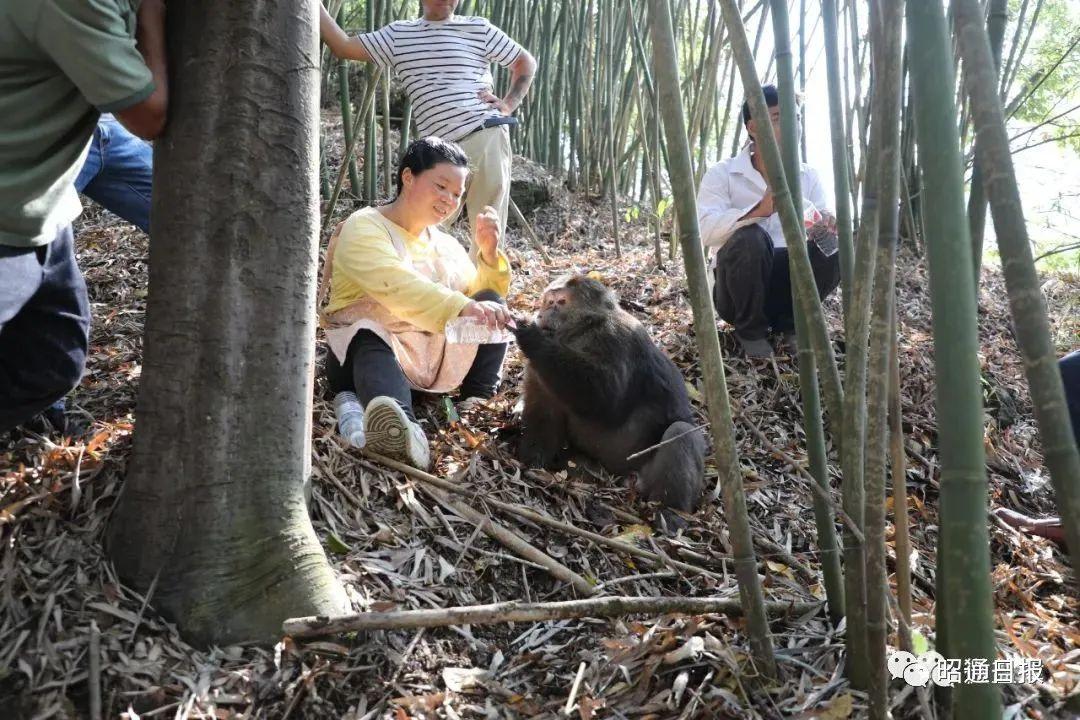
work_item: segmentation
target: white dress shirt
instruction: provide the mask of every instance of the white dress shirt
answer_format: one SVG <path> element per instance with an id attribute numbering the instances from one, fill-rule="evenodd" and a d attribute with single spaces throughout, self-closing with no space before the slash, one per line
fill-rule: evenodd
<path id="1" fill-rule="evenodd" d="M 715 265 L 716 253 L 737 229 L 758 222 L 771 238 L 775 248 L 787 247 L 778 213 L 774 213 L 766 218 L 755 217 L 742 219 L 767 193 L 766 179 L 752 166 L 750 150 L 748 145 L 738 155 L 712 166 L 703 177 L 697 200 L 700 235 L 711 267 Z M 804 205 L 804 215 L 810 208 L 833 214 L 832 203 L 815 170 L 806 164 L 801 164 L 801 189 Z"/>

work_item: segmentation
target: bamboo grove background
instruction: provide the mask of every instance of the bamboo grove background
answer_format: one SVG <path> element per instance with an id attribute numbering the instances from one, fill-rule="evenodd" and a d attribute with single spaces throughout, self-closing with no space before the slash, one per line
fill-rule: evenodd
<path id="1" fill-rule="evenodd" d="M 657 264 L 681 251 L 694 312 L 709 415 L 753 654 L 765 676 L 776 670 L 749 531 L 723 370 L 698 234 L 694 196 L 707 167 L 736 153 L 746 139 L 739 114 L 746 86 L 758 125 L 768 123 L 759 83 L 777 81 L 782 93 L 783 148 L 768 138 L 761 148 L 788 242 L 797 312 L 800 377 L 809 469 L 819 485 L 814 508 L 830 617 L 845 621 L 851 684 L 869 693 L 872 718 L 888 715 L 887 639 L 912 649 L 906 513 L 895 513 L 896 597 L 887 583 L 885 536 L 887 496 L 905 508 L 904 467 L 895 311 L 896 245 L 907 241 L 928 260 L 932 303 L 941 473 L 935 648 L 947 657 L 995 658 L 977 323 L 977 287 L 990 212 L 1048 468 L 1070 547 L 1080 548 L 1080 461 L 1072 437 L 1013 164 L 1013 152 L 1049 141 L 1080 148 L 1080 15 L 1064 0 L 859 1 L 829 0 L 572 0 L 463 0 L 457 13 L 484 15 L 534 54 L 540 67 L 512 137 L 515 152 L 546 166 L 572 190 L 610 202 L 614 252 L 619 252 L 619 221 L 644 214 L 654 227 Z M 324 97 L 339 104 L 346 137 L 346 163 L 322 170 L 329 217 L 346 184 L 359 202 L 388 196 L 398 146 L 413 136 L 409 103 L 398 98 L 391 79 L 366 66 L 333 62 L 324 50 Z M 830 142 L 841 253 L 845 354 L 837 358 L 813 284 L 801 219 L 797 163 L 806 157 L 806 142 Z M 328 8 L 351 32 L 418 15 L 416 0 L 328 1 Z M 794 109 L 813 69 L 821 63 L 828 77 L 829 138 L 808 138 Z M 951 690 L 955 715 L 999 718 L 1001 700 L 994 685 L 968 685 Z M 507 73 L 496 69 L 496 93 L 506 92 Z M 661 229 L 672 229 L 670 249 L 660 247 Z M 828 457 L 826 438 L 840 451 Z M 1027 123 L 1017 134 L 1008 120 Z M 1080 573 L 1080 551 L 1071 558 Z"/>
<path id="2" fill-rule="evenodd" d="M 603 0 L 528 2 L 521 0 L 462 0 L 458 13 L 484 15 L 535 54 L 540 67 L 532 89 L 518 113 L 522 123 L 512 135 L 513 150 L 561 174 L 570 189 L 619 198 L 620 216 L 666 212 L 672 195 L 667 172 L 667 144 L 655 121 L 659 111 L 651 61 L 646 4 Z M 1006 116 L 1026 124 L 1009 139 L 1015 151 L 1055 142 L 1080 151 L 1080 103 L 1074 94 L 1080 80 L 1080 30 L 1066 0 L 979 0 L 1002 61 L 999 84 Z M 694 176 L 699 179 L 710 164 L 733 155 L 746 140 L 739 112 L 743 96 L 725 27 L 716 0 L 670 0 Z M 867 154 L 872 80 L 869 41 L 869 7 L 864 0 L 788 0 L 796 88 L 804 96 L 809 75 L 827 62 L 821 44 L 830 42 L 828 6 L 835 6 L 836 72 L 840 76 L 838 122 L 842 122 L 850 178 L 848 189 L 854 220 L 858 220 L 860 190 Z M 367 114 L 363 112 L 364 92 L 376 73 L 364 64 L 334 62 L 324 49 L 325 98 L 341 106 L 344 119 L 351 120 L 358 110 L 368 118 L 361 123 L 357 146 L 362 162 L 349 163 L 350 186 L 359 199 L 383 197 L 391 190 L 382 168 L 394 162 L 391 130 L 406 139 L 415 135 L 408 104 L 390 78 L 380 77 Z M 901 231 L 906 238 L 921 239 L 920 191 L 915 164 L 914 120 L 909 92 L 902 105 Z M 418 14 L 417 0 L 327 0 L 342 26 L 357 33 Z M 740 0 L 737 4 L 753 48 L 757 70 L 763 82 L 777 79 L 769 0 Z M 968 179 L 974 170 L 974 138 L 969 104 L 957 81 L 958 122 Z M 981 255 L 986 202 L 980 184 L 973 183 L 969 209 L 976 255 Z M 495 66 L 496 92 L 505 91 L 508 73 Z M 332 184 L 335 168 L 324 170 L 324 185 Z M 1045 28 L 1057 25 L 1063 29 L 1044 36 Z M 799 137 L 804 159 L 808 137 Z M 907 47 L 902 54 L 905 72 L 909 63 Z M 954 46 L 953 61 L 959 67 L 959 55 Z M 365 168 L 362 179 L 355 168 Z"/>

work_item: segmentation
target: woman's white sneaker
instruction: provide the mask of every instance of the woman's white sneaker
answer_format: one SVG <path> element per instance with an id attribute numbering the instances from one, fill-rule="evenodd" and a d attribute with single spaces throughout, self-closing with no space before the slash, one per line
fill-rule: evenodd
<path id="1" fill-rule="evenodd" d="M 430 451 L 428 441 L 421 427 L 409 419 L 397 401 L 387 396 L 377 396 L 368 403 L 364 417 L 364 425 L 367 449 L 425 471 L 430 468 Z"/>

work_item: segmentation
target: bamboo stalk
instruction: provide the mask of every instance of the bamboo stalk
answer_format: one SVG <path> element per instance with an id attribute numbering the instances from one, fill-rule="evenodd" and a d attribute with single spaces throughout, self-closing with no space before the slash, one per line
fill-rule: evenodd
<path id="1" fill-rule="evenodd" d="M 842 418 L 843 440 L 840 450 L 841 455 L 843 502 L 846 511 L 865 531 L 865 462 L 867 365 L 871 302 L 874 284 L 878 227 L 878 174 L 873 174 L 861 181 L 862 205 L 854 250 L 851 298 L 845 318 L 845 404 Z M 847 533 L 844 537 L 844 555 L 849 661 L 847 668 L 854 687 L 868 690 L 870 663 L 868 659 L 866 545 Z M 869 132 L 868 144 L 861 153 L 863 168 L 868 166 L 868 158 L 879 157 L 882 124 L 876 116 L 871 124 L 869 111 L 860 115 Z"/>
<path id="2" fill-rule="evenodd" d="M 907 7 L 907 34 L 911 49 L 911 72 L 924 192 L 923 204 L 932 310 L 939 452 L 941 463 L 939 525 L 937 620 L 939 650 L 945 657 L 982 658 L 991 663 L 995 656 L 994 628 L 987 519 L 987 492 L 982 422 L 983 418 L 971 249 L 963 202 L 963 177 L 952 93 L 955 86 L 944 15 L 939 2 L 908 2 Z M 954 705 L 970 717 L 1001 717 L 1000 689 L 992 684 L 960 684 L 953 687 Z"/>
<path id="3" fill-rule="evenodd" d="M 884 720 L 889 716 L 886 644 L 887 639 L 889 594 L 885 544 L 886 502 L 887 411 L 889 396 L 889 367 L 893 346 L 892 335 L 895 289 L 895 262 L 899 225 L 899 198 L 901 74 L 903 3 L 870 0 L 871 22 L 877 27 L 871 36 L 876 91 L 872 122 L 878 127 L 879 152 L 875 159 L 879 202 L 875 276 L 873 285 L 869 376 L 875 381 L 869 384 L 866 439 L 864 533 L 866 537 L 867 642 L 870 718 Z"/>
<path id="4" fill-rule="evenodd" d="M 383 181 L 383 196 L 389 199 L 394 189 L 394 167 L 393 152 L 391 140 L 390 95 L 390 78 L 388 74 L 384 74 L 382 81 L 382 125 L 381 129 Z"/>
<path id="5" fill-rule="evenodd" d="M 893 508 L 895 535 L 894 546 L 896 557 L 896 592 L 901 621 L 898 632 L 900 649 L 911 652 L 913 648 L 910 630 L 912 619 L 911 569 L 910 565 L 911 547 L 909 528 L 907 485 L 906 480 L 906 462 L 902 421 L 902 399 L 900 389 L 899 352 L 897 310 L 894 302 L 892 320 L 890 360 L 890 395 L 889 412 L 890 458 L 893 498 Z"/>
<path id="6" fill-rule="evenodd" d="M 841 81 L 837 26 L 838 22 L 836 0 L 823 0 L 822 4 L 827 68 L 829 109 L 837 225 L 840 257 L 842 294 L 845 316 L 849 315 L 852 296 L 854 257 L 849 179 L 848 147 L 843 122 L 844 108 L 841 96 Z"/>
<path id="7" fill-rule="evenodd" d="M 370 114 L 364 113 L 367 120 L 365 124 L 364 171 L 364 186 L 363 199 L 367 204 L 372 205 L 376 204 L 377 189 L 377 165 L 376 120 L 374 110 Z M 385 0 L 366 0 L 366 32 L 374 32 L 377 7 Z M 365 89 L 365 97 L 370 90 L 373 98 L 379 82 L 380 69 L 369 63 L 366 69 L 366 76 L 369 87 Z"/>
<path id="8" fill-rule="evenodd" d="M 412 102 L 411 98 L 407 96 L 404 103 L 399 133 L 398 163 L 404 155 L 406 150 L 411 142 L 412 106 Z"/>
<path id="9" fill-rule="evenodd" d="M 1006 90 L 1006 86 L 1013 74 L 1014 60 L 1020 45 L 1020 37 L 1023 30 L 1029 4 L 1029 0 L 1021 0 L 1019 8 L 1014 32 L 1010 44 L 1010 50 L 1008 58 L 1001 70 L 999 82 L 999 92 L 1002 97 L 1008 97 Z"/>
<path id="10" fill-rule="evenodd" d="M 796 209 L 788 189 L 777 143 L 771 133 L 761 132 L 759 149 L 765 164 L 768 183 L 774 195 L 774 203 L 779 213 L 789 251 L 789 259 L 793 260 L 792 285 L 796 301 L 796 310 L 806 316 L 830 416 L 837 419 L 842 417 L 844 391 L 841 385 L 833 347 L 830 341 L 824 314 L 813 277 L 807 250 L 801 213 Z M 721 6 L 748 99 L 752 116 L 759 127 L 767 128 L 771 124 L 747 39 L 734 0 L 722 0 Z"/>
<path id="11" fill-rule="evenodd" d="M 999 95 L 996 91 L 997 78 L 987 34 L 978 17 L 978 5 L 967 0 L 953 0 L 961 49 L 968 67 L 966 82 L 974 113 L 977 153 L 982 156 L 986 170 L 985 185 L 994 222 L 1018 345 L 1021 350 L 1047 466 L 1051 477 L 1068 547 L 1080 549 L 1080 455 L 1074 439 L 1039 279 L 1035 268 Z M 1070 554 L 1075 574 L 1080 578 L 1080 550 Z"/>
<path id="12" fill-rule="evenodd" d="M 348 60 L 342 59 L 338 61 L 337 68 L 339 88 L 339 98 L 344 138 L 347 147 L 349 146 L 353 136 L 352 109 L 350 94 L 348 64 Z M 362 186 L 360 182 L 354 155 L 350 156 L 347 161 L 350 184 L 353 194 L 359 196 Z M 344 26 L 345 20 L 344 9 L 338 12 L 337 20 L 339 25 Z"/>
<path id="13" fill-rule="evenodd" d="M 740 616 L 743 612 L 739 602 L 732 598 L 611 596 L 607 597 L 545 603 L 524 603 L 517 600 L 493 604 L 431 609 L 361 613 L 337 616 L 315 616 L 286 619 L 282 627 L 283 633 L 295 638 L 304 638 L 363 631 L 523 622 L 543 622 L 565 619 L 614 617 L 629 615 L 650 615 L 685 614 L 696 615 L 719 614 Z M 821 603 L 771 601 L 764 609 L 772 617 L 801 617 L 819 607 Z"/>
<path id="14" fill-rule="evenodd" d="M 622 254 L 619 233 L 618 200 L 618 193 L 616 179 L 616 137 L 614 131 L 613 114 L 614 80 L 614 25 L 615 19 L 613 3 L 606 14 L 605 42 L 607 73 L 608 77 L 604 87 L 608 100 L 604 109 L 609 162 L 607 186 L 606 190 L 610 195 L 610 202 L 612 221 L 612 229 L 615 252 L 617 258 L 621 258 Z"/>
<path id="15" fill-rule="evenodd" d="M 698 346 L 718 468 L 722 478 L 725 512 L 729 524 L 741 601 L 747 615 L 747 629 L 753 655 L 760 671 L 767 677 L 776 677 L 776 662 L 766 616 L 765 603 L 752 542 L 741 472 L 738 464 L 731 410 L 728 398 L 723 364 L 698 227 L 694 183 L 679 87 L 679 77 L 670 10 L 665 0 L 650 0 L 650 26 L 657 83 L 661 95 L 671 164 L 669 173 L 679 222 L 679 235 L 694 314 L 695 336 Z M 731 35 L 741 35 L 745 46 L 745 33 L 733 0 L 728 0 L 723 7 Z"/>
<path id="16" fill-rule="evenodd" d="M 799 92 L 800 98 L 805 98 L 806 88 L 806 0 L 799 0 L 799 27 L 798 31 L 799 43 L 799 55 L 798 72 Z M 807 157 L 805 123 L 805 117 L 800 117 L 799 129 L 800 153 L 800 159 L 805 162 Z"/>
<path id="17" fill-rule="evenodd" d="M 967 213 L 973 250 L 974 272 L 977 294 L 980 281 L 987 203 L 983 178 L 984 172 L 982 157 L 977 152 L 974 159 Z M 1007 0 L 990 0 L 987 21 L 987 27 L 995 70 L 995 81 L 1000 70 L 1003 39 L 1008 17 Z"/>
<path id="18" fill-rule="evenodd" d="M 772 4 L 774 42 L 780 100 L 782 145 L 784 171 L 792 201 L 796 207 L 802 207 L 800 148 L 797 141 L 798 131 L 795 94 L 786 0 L 775 0 Z M 803 406 L 803 419 L 810 469 L 814 484 L 824 489 L 829 485 L 824 432 L 822 421 L 816 366 L 805 316 L 800 312 L 794 312 L 798 351 L 800 387 Z M 823 553 L 821 559 L 830 617 L 837 623 L 844 614 L 843 579 L 837 547 L 834 515 L 819 495 L 814 496 L 814 510 L 819 546 Z M 789 252 L 790 273 L 795 274 L 794 262 Z"/>
<path id="19" fill-rule="evenodd" d="M 1000 95 L 1004 98 L 1009 96 L 1009 92 L 1018 73 L 1032 37 L 1035 29 L 1037 27 L 1038 19 L 1044 4 L 1044 0 L 1037 0 L 1037 2 L 1030 21 L 1027 27 L 1027 32 L 1018 52 L 1013 57 L 1014 61 L 1012 64 L 1008 77 L 1004 79 Z M 1022 22 L 1017 25 L 1018 33 L 1023 24 Z"/>
<path id="20" fill-rule="evenodd" d="M 334 186 L 329 197 L 326 208 L 323 212 L 323 233 L 328 228 L 333 218 L 336 205 L 348 166 L 348 161 L 356 151 L 356 140 L 359 133 L 360 125 L 365 122 L 372 110 L 376 87 L 374 82 L 368 82 L 363 102 L 358 109 L 358 114 L 354 121 L 351 143 L 346 146 L 345 155 Z M 376 68 L 374 74 L 376 80 L 381 73 L 381 68 Z"/>
<path id="21" fill-rule="evenodd" d="M 320 130 L 319 137 L 319 167 L 320 189 L 320 197 L 328 197 L 331 191 L 329 180 L 329 170 L 326 155 L 325 133 Z"/>

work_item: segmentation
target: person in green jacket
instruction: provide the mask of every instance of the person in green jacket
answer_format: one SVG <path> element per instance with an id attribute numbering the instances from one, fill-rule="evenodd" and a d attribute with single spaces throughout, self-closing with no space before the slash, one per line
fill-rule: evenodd
<path id="1" fill-rule="evenodd" d="M 145 139 L 155 139 L 164 128 L 168 96 L 164 39 L 164 0 L 0 0 L 0 433 L 23 424 L 62 399 L 81 379 L 87 354 L 90 313 L 85 282 L 75 259 L 71 225 L 82 209 L 75 185 L 100 114 L 111 113 L 132 133 Z M 64 431 L 63 412 L 49 421 Z"/>

